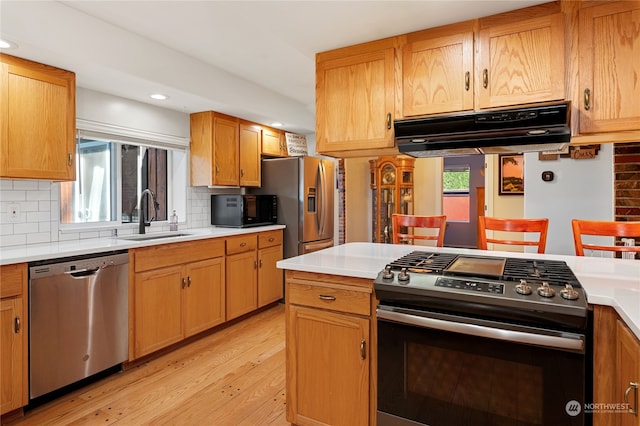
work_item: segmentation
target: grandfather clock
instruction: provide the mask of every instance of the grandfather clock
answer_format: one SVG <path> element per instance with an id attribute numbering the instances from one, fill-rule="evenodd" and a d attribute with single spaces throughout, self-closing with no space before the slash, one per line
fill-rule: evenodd
<path id="1" fill-rule="evenodd" d="M 372 190 L 373 226 L 373 242 L 393 243 L 392 213 L 413 214 L 414 158 L 403 156 L 382 156 L 375 160 L 370 160 L 370 185 Z"/>

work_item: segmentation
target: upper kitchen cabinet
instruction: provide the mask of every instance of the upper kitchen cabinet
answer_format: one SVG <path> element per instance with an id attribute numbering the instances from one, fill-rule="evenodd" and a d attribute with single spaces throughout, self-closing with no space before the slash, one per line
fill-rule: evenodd
<path id="1" fill-rule="evenodd" d="M 260 169 L 261 161 L 262 131 L 261 127 L 253 123 L 241 121 L 239 129 L 239 151 L 240 173 L 239 180 L 240 186 L 247 187 L 260 187 L 261 179 L 261 173 Z"/>
<path id="2" fill-rule="evenodd" d="M 579 62 L 580 99 L 576 103 L 579 110 L 579 132 L 587 134 L 605 132 L 614 132 L 634 130 L 640 130 L 640 1 L 621 1 L 601 3 L 579 9 L 579 36 L 578 40 Z"/>
<path id="3" fill-rule="evenodd" d="M 476 109 L 490 108 L 565 99 L 565 53 L 564 18 L 558 2 L 554 2 L 480 19 L 476 48 Z"/>
<path id="4" fill-rule="evenodd" d="M 379 152 L 382 148 L 394 148 L 393 129 L 395 93 L 394 87 L 395 39 L 391 38 L 321 53 L 316 55 L 316 149 L 318 153 L 341 157 L 357 155 L 366 156 L 369 151 Z"/>
<path id="5" fill-rule="evenodd" d="M 263 127 L 262 132 L 262 154 L 266 156 L 279 157 L 288 157 L 288 152 L 286 142 L 285 133 L 279 130 Z"/>
<path id="6" fill-rule="evenodd" d="M 467 110 L 473 109 L 474 105 L 473 51 L 474 45 L 473 20 L 461 23 L 408 34 L 406 42 L 402 49 L 402 116 L 407 117 Z"/>
<path id="7" fill-rule="evenodd" d="M 239 127 L 240 119 L 211 111 L 192 113 L 190 119 L 191 146 L 190 153 L 191 186 L 238 186 L 240 182 Z"/>
<path id="8" fill-rule="evenodd" d="M 0 54 L 0 132 L 0 177 L 11 178 L 62 180 L 75 180 L 75 73 L 4 54 Z"/>

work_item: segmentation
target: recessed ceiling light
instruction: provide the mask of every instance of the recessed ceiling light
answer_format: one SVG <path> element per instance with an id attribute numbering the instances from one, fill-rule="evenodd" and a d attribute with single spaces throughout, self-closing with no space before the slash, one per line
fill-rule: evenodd
<path id="1" fill-rule="evenodd" d="M 283 125 L 282 123 L 278 122 L 273 122 L 271 125 L 274 127 L 282 127 Z"/>
<path id="2" fill-rule="evenodd" d="M 9 41 L 8 40 L 0 39 L 0 49 L 7 49 L 5 50 L 13 49 L 17 48 L 17 44 Z"/>
<path id="3" fill-rule="evenodd" d="M 168 96 L 158 93 L 154 93 L 156 94 L 151 94 L 150 97 L 157 100 L 164 100 L 168 99 Z"/>

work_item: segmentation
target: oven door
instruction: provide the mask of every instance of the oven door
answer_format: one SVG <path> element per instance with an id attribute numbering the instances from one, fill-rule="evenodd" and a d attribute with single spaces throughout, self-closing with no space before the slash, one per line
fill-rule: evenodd
<path id="1" fill-rule="evenodd" d="M 587 386 L 586 375 L 585 336 L 580 334 L 557 332 L 418 310 L 381 306 L 377 310 L 378 336 L 378 425 L 429 425 L 433 426 L 474 425 L 582 425 L 590 423 L 583 411 Z"/>

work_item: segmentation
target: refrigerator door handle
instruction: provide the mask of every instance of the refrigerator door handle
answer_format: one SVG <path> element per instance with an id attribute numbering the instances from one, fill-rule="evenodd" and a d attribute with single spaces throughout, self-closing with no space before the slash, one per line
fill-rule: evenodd
<path id="1" fill-rule="evenodd" d="M 324 219 L 325 187 L 325 183 L 324 170 L 322 161 L 319 161 L 316 177 L 316 186 L 318 190 L 317 197 L 318 197 L 316 209 L 316 223 L 319 236 L 324 234 Z"/>

